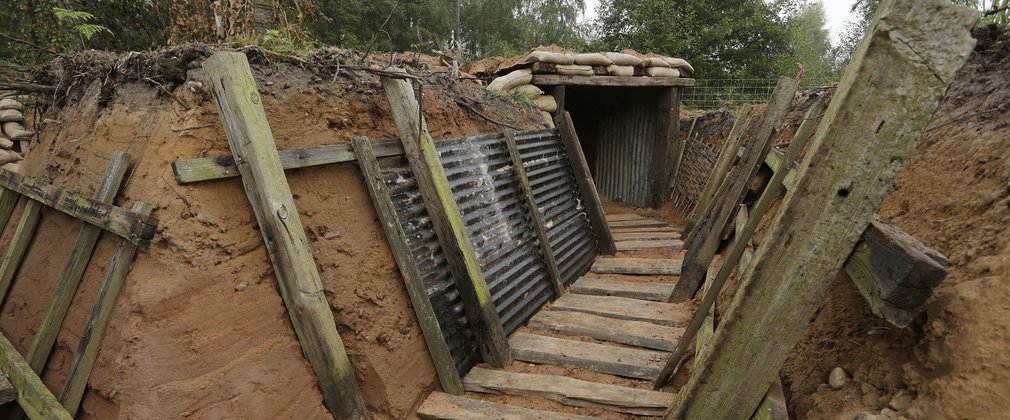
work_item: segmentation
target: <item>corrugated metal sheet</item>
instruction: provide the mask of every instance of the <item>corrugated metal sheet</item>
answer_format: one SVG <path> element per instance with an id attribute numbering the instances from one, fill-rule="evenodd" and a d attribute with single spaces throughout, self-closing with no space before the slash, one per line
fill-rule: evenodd
<path id="1" fill-rule="evenodd" d="M 425 286 L 456 367 L 461 374 L 467 372 L 481 360 L 459 293 L 440 244 L 433 228 L 413 175 L 408 168 L 405 157 L 400 156 L 379 159 L 385 180 L 412 253 L 419 267 Z"/>
<path id="2" fill-rule="evenodd" d="M 596 139 L 597 143 L 596 156 L 593 172 L 600 193 L 613 201 L 619 200 L 637 206 L 650 206 L 649 175 L 658 119 L 656 107 L 652 101 L 629 101 L 620 110 L 603 116 L 597 126 Z"/>

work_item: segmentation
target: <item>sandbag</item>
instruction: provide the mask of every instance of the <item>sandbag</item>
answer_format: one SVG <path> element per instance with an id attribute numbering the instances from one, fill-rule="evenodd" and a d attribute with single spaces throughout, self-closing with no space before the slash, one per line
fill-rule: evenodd
<path id="1" fill-rule="evenodd" d="M 532 71 L 529 69 L 518 69 L 504 76 L 499 77 L 495 79 L 487 86 L 487 90 L 496 91 L 505 91 L 525 84 L 529 84 L 532 80 Z"/>
<path id="2" fill-rule="evenodd" d="M 616 76 L 634 76 L 634 66 L 629 66 L 611 65 L 607 67 L 607 71 L 609 75 Z"/>
<path id="3" fill-rule="evenodd" d="M 0 170 L 6 170 L 11 172 L 18 173 L 20 172 L 21 165 L 19 163 L 15 163 L 11 162 L 12 163 L 8 163 L 1 165 L 0 166 Z"/>
<path id="4" fill-rule="evenodd" d="M 20 122 L 24 121 L 24 117 L 20 111 L 12 109 L 8 109 L 6 110 L 0 111 L 0 122 Z"/>
<path id="5" fill-rule="evenodd" d="M 13 140 L 25 140 L 31 137 L 33 134 L 32 132 L 28 131 L 18 122 L 6 122 L 2 124 L 3 133 L 9 138 Z"/>
<path id="6" fill-rule="evenodd" d="M 0 110 L 17 110 L 19 111 L 23 109 L 22 105 L 17 101 L 13 99 L 8 98 L 0 100 Z"/>
<path id="7" fill-rule="evenodd" d="M 9 150 L 0 149 L 0 164 L 3 164 L 17 162 L 24 159 L 21 155 L 13 151 Z"/>
<path id="8" fill-rule="evenodd" d="M 556 73 L 560 75 L 590 76 L 592 76 L 595 74 L 591 66 L 581 65 L 576 65 L 573 64 L 569 65 L 557 65 L 556 68 L 557 68 Z"/>
<path id="9" fill-rule="evenodd" d="M 646 67 L 664 67 L 668 68 L 672 66 L 662 57 L 648 57 L 643 59 L 644 65 Z"/>
<path id="10" fill-rule="evenodd" d="M 584 53 L 575 55 L 575 64 L 581 65 L 596 66 L 608 66 L 614 64 L 613 61 L 608 58 L 602 54 L 596 53 Z"/>
<path id="11" fill-rule="evenodd" d="M 550 128 L 555 128 L 555 125 L 554 120 L 551 114 L 551 113 L 544 111 L 540 111 L 540 112 L 545 124 Z"/>
<path id="12" fill-rule="evenodd" d="M 670 68 L 666 67 L 650 67 L 645 69 L 646 74 L 651 77 L 680 77 L 680 73 L 679 69 Z"/>
<path id="13" fill-rule="evenodd" d="M 534 98 L 534 103 L 540 111 L 551 112 L 557 111 L 558 105 L 555 98 L 550 95 L 542 95 Z"/>
<path id="14" fill-rule="evenodd" d="M 643 66 L 643 61 L 637 57 L 627 54 L 611 52 L 607 52 L 606 57 L 610 59 L 615 65 L 628 66 Z"/>
<path id="15" fill-rule="evenodd" d="M 565 65 L 575 64 L 575 57 L 569 54 L 558 53 L 546 51 L 533 51 L 527 56 L 526 61 L 527 63 L 538 62 Z"/>
<path id="16" fill-rule="evenodd" d="M 671 65 L 669 66 L 673 68 L 686 70 L 691 73 L 694 73 L 694 69 L 685 59 L 665 57 L 665 60 Z"/>
<path id="17" fill-rule="evenodd" d="M 2 137 L 0 137 L 0 148 L 5 149 L 10 149 L 13 147 L 14 143 L 10 139 Z"/>
<path id="18" fill-rule="evenodd" d="M 526 94 L 534 97 L 545 94 L 539 87 L 531 84 L 526 84 L 510 89 L 510 92 L 518 94 Z"/>

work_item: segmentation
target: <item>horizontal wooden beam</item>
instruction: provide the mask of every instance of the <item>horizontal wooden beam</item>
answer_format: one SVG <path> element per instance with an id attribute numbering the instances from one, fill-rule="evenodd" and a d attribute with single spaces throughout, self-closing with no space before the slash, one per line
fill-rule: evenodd
<path id="1" fill-rule="evenodd" d="M 0 334 L 0 371 L 8 375 L 10 381 L 17 393 L 17 402 L 29 419 L 49 419 L 69 420 L 73 419 L 29 365 L 27 361 L 17 351 L 6 337 Z"/>
<path id="2" fill-rule="evenodd" d="M 655 77 L 597 76 L 584 76 L 549 74 L 533 74 L 531 84 L 543 86 L 555 86 L 559 85 L 572 86 L 622 87 L 690 87 L 695 86 L 695 79 L 689 78 Z"/>
<path id="3" fill-rule="evenodd" d="M 146 245 L 154 236 L 158 221 L 152 217 L 144 217 L 131 211 L 76 193 L 64 190 L 34 178 L 20 175 L 6 170 L 0 170 L 0 186 L 9 189 L 68 215 L 121 237 L 137 245 Z"/>

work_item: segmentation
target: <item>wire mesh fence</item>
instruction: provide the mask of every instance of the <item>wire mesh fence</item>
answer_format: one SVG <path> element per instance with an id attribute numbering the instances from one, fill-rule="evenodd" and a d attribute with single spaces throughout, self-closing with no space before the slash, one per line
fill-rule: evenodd
<path id="1" fill-rule="evenodd" d="M 767 101 L 777 84 L 778 79 L 697 79 L 694 87 L 686 88 L 681 91 L 681 100 L 684 108 L 691 110 L 713 110 L 728 106 L 736 106 L 746 103 L 762 103 Z M 810 89 L 834 85 L 838 81 L 831 79 L 809 79 L 802 82 L 801 89 Z"/>

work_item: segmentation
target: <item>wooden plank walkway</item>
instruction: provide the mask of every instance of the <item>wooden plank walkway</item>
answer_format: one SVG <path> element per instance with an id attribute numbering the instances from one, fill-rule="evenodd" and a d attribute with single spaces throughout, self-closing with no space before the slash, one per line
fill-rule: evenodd
<path id="1" fill-rule="evenodd" d="M 674 284 L 664 283 L 649 283 L 603 279 L 588 277 L 580 277 L 571 287 L 571 292 L 585 295 L 614 296 L 661 302 L 666 302 L 674 288 Z"/>
<path id="2" fill-rule="evenodd" d="M 682 249 L 684 244 L 680 239 L 670 239 L 668 240 L 632 240 L 616 242 L 616 247 L 618 252 L 657 250 L 667 250 L 674 251 Z"/>
<path id="3" fill-rule="evenodd" d="M 603 316 L 611 318 L 651 322 L 658 325 L 677 326 L 686 326 L 686 321 L 691 315 L 688 306 L 680 304 L 646 301 L 635 299 L 610 296 L 594 296 L 569 293 L 555 301 L 551 308 L 553 310 L 558 310 L 580 312 Z"/>
<path id="4" fill-rule="evenodd" d="M 421 418 L 430 419 L 463 420 L 480 419 L 525 420 L 529 419 L 548 420 L 593 419 L 593 417 L 579 416 L 525 408 L 455 396 L 439 392 L 432 392 L 418 409 L 417 413 Z"/>
<path id="5" fill-rule="evenodd" d="M 591 268 L 591 272 L 599 274 L 621 274 L 644 275 L 680 275 L 682 264 L 682 260 L 676 259 L 660 259 L 640 258 L 620 257 L 618 258 L 606 258 L 598 259 Z"/>
<path id="6" fill-rule="evenodd" d="M 660 372 L 667 353 L 663 352 L 587 342 L 519 332 L 513 335 L 509 342 L 515 359 L 538 364 L 552 364 L 585 369 L 625 377 L 649 380 L 654 379 Z"/>
<path id="7" fill-rule="evenodd" d="M 534 330 L 548 331 L 553 333 L 571 336 L 585 336 L 601 341 L 605 341 L 651 349 L 670 351 L 674 349 L 678 340 L 684 332 L 684 328 L 658 325 L 651 322 L 617 319 L 579 312 L 547 310 L 537 314 L 529 321 L 529 327 Z"/>

